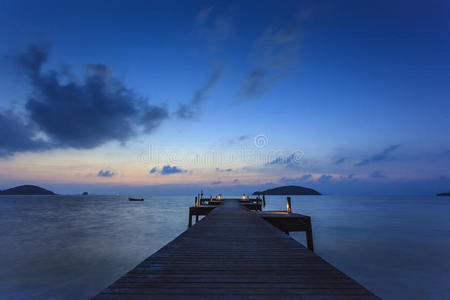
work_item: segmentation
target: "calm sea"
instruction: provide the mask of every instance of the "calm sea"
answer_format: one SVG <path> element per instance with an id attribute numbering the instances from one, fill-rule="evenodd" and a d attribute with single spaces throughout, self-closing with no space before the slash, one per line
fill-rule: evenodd
<path id="1" fill-rule="evenodd" d="M 144 202 L 129 202 L 125 196 L 0 196 L 0 299 L 86 299 L 96 294 L 123 274 L 185 230 L 188 222 L 188 206 L 193 204 L 193 196 L 178 196 L 174 197 L 148 196 Z M 426 196 L 297 196 L 292 199 L 293 211 L 312 216 L 315 247 L 317 253 L 379 296 L 385 299 L 450 299 L 450 198 Z M 272 196 L 267 198 L 266 210 L 285 210 L 285 197 Z M 304 233 L 293 233 L 293 237 L 304 244 Z"/>

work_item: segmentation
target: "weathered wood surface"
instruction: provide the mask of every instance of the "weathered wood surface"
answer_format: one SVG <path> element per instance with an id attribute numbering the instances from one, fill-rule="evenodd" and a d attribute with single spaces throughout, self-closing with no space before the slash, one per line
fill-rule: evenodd
<path id="1" fill-rule="evenodd" d="M 210 212 L 206 217 L 141 263 L 99 294 L 93 299 L 110 299 L 187 298 L 191 299 L 206 298 L 282 298 L 297 299 L 379 299 L 373 294 L 299 243 L 252 212 L 240 205 L 238 201 L 225 201 L 222 205 Z"/>

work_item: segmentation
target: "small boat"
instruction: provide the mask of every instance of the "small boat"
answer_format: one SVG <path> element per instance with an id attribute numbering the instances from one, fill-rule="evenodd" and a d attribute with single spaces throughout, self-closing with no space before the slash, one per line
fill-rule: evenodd
<path id="1" fill-rule="evenodd" d="M 443 193 L 438 193 L 437 196 L 450 196 L 450 192 L 445 192 Z"/>
<path id="2" fill-rule="evenodd" d="M 129 197 L 128 200 L 131 201 L 144 201 L 144 198 L 133 198 Z"/>

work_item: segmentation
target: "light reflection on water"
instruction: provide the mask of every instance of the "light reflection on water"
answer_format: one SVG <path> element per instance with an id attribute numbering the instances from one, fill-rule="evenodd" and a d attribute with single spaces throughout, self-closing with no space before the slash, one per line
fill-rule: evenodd
<path id="1" fill-rule="evenodd" d="M 0 242 L 0 298 L 16 299 L 47 298 L 85 299 L 94 295 L 182 232 L 187 229 L 188 207 L 193 204 L 193 196 L 160 196 L 146 197 L 145 202 L 129 202 L 125 196 L 0 196 L 0 227 L 2 231 Z M 450 206 L 450 199 L 427 196 L 423 197 L 376 196 L 292 196 L 292 211 L 312 216 L 312 221 L 316 253 L 385 299 L 450 299 L 450 220 L 447 216 Z M 266 210 L 284 210 L 286 206 L 285 196 L 268 196 Z M 293 237 L 305 244 L 304 233 L 292 233 Z"/>

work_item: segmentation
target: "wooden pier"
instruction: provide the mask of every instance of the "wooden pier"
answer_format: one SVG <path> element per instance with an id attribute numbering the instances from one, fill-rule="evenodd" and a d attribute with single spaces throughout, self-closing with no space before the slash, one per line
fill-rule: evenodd
<path id="1" fill-rule="evenodd" d="M 191 299 L 206 298 L 234 298 L 321 299 L 379 299 L 375 295 L 293 239 L 282 230 L 272 225 L 270 220 L 264 220 L 264 214 L 274 222 L 282 223 L 283 216 L 282 212 L 268 212 L 250 211 L 237 199 L 221 201 L 219 205 L 211 205 L 206 217 L 180 235 L 101 292 L 92 299 L 110 299 L 187 298 Z M 285 213 L 283 219 L 287 219 L 289 214 Z M 196 200 L 196 207 L 201 205 Z"/>
<path id="2" fill-rule="evenodd" d="M 195 216 L 197 223 L 199 220 L 199 216 L 204 216 L 208 214 L 215 208 L 221 204 L 225 201 L 218 197 L 214 198 L 210 197 L 211 198 L 203 198 L 195 197 L 194 206 L 189 208 L 189 221 L 188 223 L 190 228 L 192 225 L 192 217 Z M 241 205 L 245 207 L 250 210 L 261 211 L 263 204 L 263 200 L 259 198 L 253 198 L 255 199 L 247 198 L 242 199 L 227 199 L 232 200 L 239 201 Z"/>

